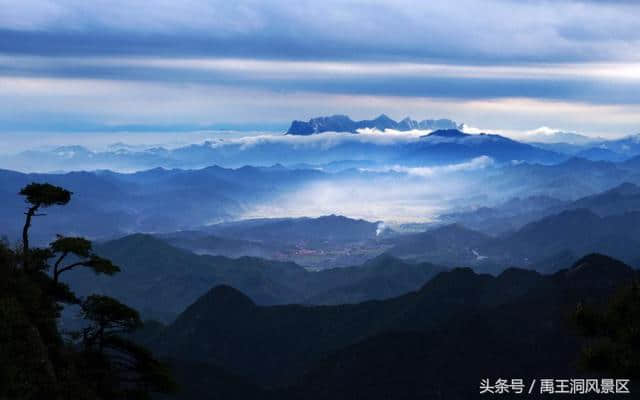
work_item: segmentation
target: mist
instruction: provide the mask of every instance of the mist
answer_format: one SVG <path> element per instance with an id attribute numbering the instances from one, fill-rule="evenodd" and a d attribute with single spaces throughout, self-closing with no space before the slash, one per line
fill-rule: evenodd
<path id="1" fill-rule="evenodd" d="M 477 206 L 479 197 L 487 202 L 496 197 L 489 188 L 481 189 L 477 182 L 477 174 L 493 165 L 489 157 L 482 157 L 465 163 L 453 164 L 430 168 L 404 168 L 393 166 L 382 168 L 375 172 L 363 170 L 357 176 L 344 178 L 339 175 L 333 178 L 306 184 L 292 191 L 283 193 L 266 202 L 259 202 L 240 215 L 240 219 L 258 218 L 315 217 L 333 214 L 371 221 L 381 221 L 390 226 L 412 222 L 427 223 L 436 222 L 440 214 L 453 208 Z M 474 196 L 469 199 L 470 191 Z"/>

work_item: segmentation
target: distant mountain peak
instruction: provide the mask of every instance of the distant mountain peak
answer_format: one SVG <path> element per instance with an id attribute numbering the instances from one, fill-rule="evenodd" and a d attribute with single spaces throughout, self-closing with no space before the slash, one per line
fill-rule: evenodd
<path id="1" fill-rule="evenodd" d="M 151 246 L 163 248 L 173 248 L 169 244 L 162 240 L 152 235 L 145 233 L 134 233 L 108 242 L 120 246 L 127 246 L 133 248 L 139 248 L 147 246 Z"/>
<path id="2" fill-rule="evenodd" d="M 593 253 L 583 257 L 572 265 L 568 270 L 560 271 L 566 277 L 571 280 L 590 281 L 599 285 L 605 285 L 610 282 L 618 282 L 626 277 L 631 277 L 634 272 L 632 268 L 626 264 L 616 259 L 602 254 Z"/>
<path id="3" fill-rule="evenodd" d="M 592 253 L 585 256 L 575 262 L 569 270 L 572 271 L 585 268 L 594 265 L 610 264 L 618 266 L 627 266 L 624 263 L 609 256 L 597 253 Z"/>
<path id="4" fill-rule="evenodd" d="M 204 303 L 206 308 L 210 308 L 213 304 L 216 307 L 222 307 L 226 308 L 231 307 L 235 308 L 240 307 L 252 307 L 256 305 L 249 297 L 240 291 L 228 285 L 219 285 L 212 288 L 199 299 L 192 306 Z"/>
<path id="5" fill-rule="evenodd" d="M 298 120 L 294 120 L 286 133 L 290 135 L 309 135 L 327 132 L 344 132 L 357 133 L 358 129 L 375 129 L 382 130 L 389 129 L 401 131 L 407 131 L 415 129 L 431 130 L 444 129 L 457 129 L 458 125 L 455 121 L 444 119 L 428 119 L 421 121 L 412 120 L 409 116 L 398 122 L 383 113 L 371 120 L 367 120 L 355 121 L 346 115 L 338 114 L 327 116 L 313 118 L 306 122 Z"/>
<path id="6" fill-rule="evenodd" d="M 394 120 L 389 117 L 385 114 L 381 114 L 373 120 L 376 121 L 391 121 L 395 122 Z"/>
<path id="7" fill-rule="evenodd" d="M 602 139 L 600 138 L 595 138 L 572 132 L 566 132 L 545 127 L 543 127 L 523 137 L 523 140 L 527 142 L 540 143 L 563 143 L 575 145 L 586 145 Z"/>

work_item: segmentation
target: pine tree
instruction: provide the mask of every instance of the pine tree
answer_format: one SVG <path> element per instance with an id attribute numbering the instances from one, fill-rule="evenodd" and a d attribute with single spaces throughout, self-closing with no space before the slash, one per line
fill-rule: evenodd
<path id="1" fill-rule="evenodd" d="M 0 241 L 0 399 L 135 399 L 148 399 L 153 392 L 172 393 L 177 389 L 166 365 L 154 358 L 150 351 L 126 338 L 142 325 L 138 312 L 108 296 L 92 295 L 79 300 L 68 286 L 58 281 L 62 273 L 78 268 L 87 268 L 98 274 L 113 275 L 121 270 L 112 262 L 95 254 L 90 241 L 80 237 L 65 237 L 60 235 L 46 248 L 29 248 L 29 233 L 32 217 L 41 215 L 37 210 L 55 205 L 65 205 L 70 201 L 72 192 L 46 183 L 32 183 L 19 191 L 30 205 L 26 213 L 21 252 L 11 250 L 4 241 Z M 58 330 L 57 323 L 60 309 L 59 302 L 81 304 L 81 315 L 88 323 L 86 328 L 65 338 Z"/>

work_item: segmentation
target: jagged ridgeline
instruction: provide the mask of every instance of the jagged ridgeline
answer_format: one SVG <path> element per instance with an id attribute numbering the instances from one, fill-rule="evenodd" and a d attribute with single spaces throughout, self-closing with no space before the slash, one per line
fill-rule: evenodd
<path id="1" fill-rule="evenodd" d="M 285 305 L 261 307 L 240 291 L 228 286 L 219 286 L 210 290 L 189 307 L 171 324 L 146 338 L 148 344 L 157 352 L 173 359 L 181 382 L 188 392 L 184 399 L 206 398 L 206 375 L 217 382 L 215 387 L 230 391 L 242 389 L 262 398 L 295 399 L 445 399 L 462 400 L 479 398 L 478 385 L 483 377 L 517 377 L 529 381 L 543 377 L 574 378 L 589 377 L 636 378 L 639 355 L 633 344 L 638 338 L 638 314 L 640 302 L 637 286 L 632 284 L 638 273 L 626 264 L 606 256 L 593 254 L 584 257 L 569 267 L 548 276 L 534 271 L 511 268 L 494 277 L 464 267 L 440 273 L 418 290 L 390 299 L 348 305 L 318 306 Z M 247 397 L 227 396 L 238 400 Z"/>
<path id="2" fill-rule="evenodd" d="M 391 129 L 400 131 L 421 130 L 437 130 L 458 129 L 459 125 L 454 121 L 447 119 L 429 119 L 417 121 L 407 117 L 398 122 L 383 114 L 381 115 L 371 120 L 365 120 L 355 121 L 345 115 L 335 115 L 324 117 L 311 118 L 308 122 L 295 120 L 292 123 L 286 134 L 297 135 L 307 135 L 326 132 L 349 132 L 356 133 L 358 129 L 363 129 L 367 128 L 380 130 Z"/>
<path id="3" fill-rule="evenodd" d="M 56 236 L 48 248 L 31 248 L 29 242 L 29 234 L 36 217 L 44 216 L 43 210 L 56 206 L 65 206 L 71 199 L 72 193 L 64 188 L 44 183 L 30 183 L 19 192 L 27 202 L 26 216 L 21 246 L 12 250 L 7 242 L 0 243 L 0 399 L 150 399 L 152 393 L 174 393 L 176 386 L 164 364 L 155 359 L 150 351 L 132 341 L 130 335 L 143 325 L 138 312 L 115 299 L 95 294 L 80 299 L 74 294 L 73 289 L 60 281 L 59 277 L 74 269 L 88 269 L 96 274 L 113 275 L 121 270 L 109 260 L 94 254 L 91 241 L 80 237 Z M 76 306 L 84 323 L 75 331 L 61 331 L 56 323 L 64 306 Z"/>

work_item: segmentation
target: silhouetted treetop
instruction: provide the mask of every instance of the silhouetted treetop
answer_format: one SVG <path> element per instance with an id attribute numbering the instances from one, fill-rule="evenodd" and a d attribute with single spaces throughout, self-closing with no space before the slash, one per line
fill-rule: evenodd
<path id="1" fill-rule="evenodd" d="M 84 267 L 89 268 L 97 274 L 101 274 L 112 275 L 120 271 L 119 267 L 115 265 L 109 260 L 101 257 L 93 253 L 91 241 L 81 237 L 66 237 L 58 235 L 57 239 L 49 244 L 52 252 L 51 257 L 58 255 L 53 267 L 53 276 L 54 282 L 58 282 L 60 274 L 66 271 L 79 267 Z M 67 265 L 61 264 L 68 255 L 73 255 L 81 259 Z"/>
<path id="2" fill-rule="evenodd" d="M 58 235 L 57 239 L 49 244 L 53 251 L 57 253 L 72 253 L 78 256 L 83 257 L 89 257 L 92 249 L 92 245 L 91 241 L 81 237 L 66 237 Z"/>
<path id="3" fill-rule="evenodd" d="M 36 183 L 34 182 L 22 188 L 19 194 L 26 197 L 26 201 L 35 206 L 44 207 L 48 207 L 54 205 L 65 205 L 70 201 L 72 193 L 66 189 L 46 183 Z"/>
<path id="4" fill-rule="evenodd" d="M 94 322 L 100 330 L 111 333 L 120 332 L 126 333 L 131 332 L 137 328 L 143 326 L 138 312 L 115 299 L 107 296 L 93 294 L 87 297 L 81 305 L 82 309 L 81 313 L 84 319 Z"/>
<path id="5" fill-rule="evenodd" d="M 29 245 L 29 230 L 31 226 L 31 221 L 34 216 L 38 216 L 37 212 L 40 207 L 48 207 L 54 205 L 65 205 L 70 201 L 72 193 L 66 189 L 46 183 L 36 183 L 34 182 L 22 188 L 19 194 L 26 197 L 26 201 L 31 204 L 26 213 L 25 223 L 23 229 L 22 235 L 23 247 L 22 261 L 24 269 L 29 271 L 30 267 L 31 257 Z"/>

